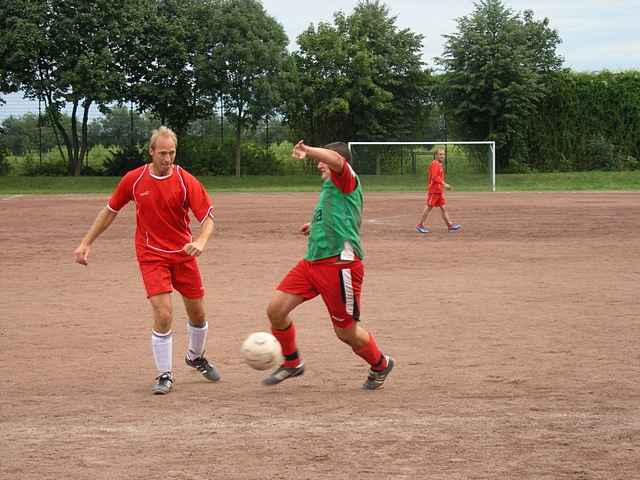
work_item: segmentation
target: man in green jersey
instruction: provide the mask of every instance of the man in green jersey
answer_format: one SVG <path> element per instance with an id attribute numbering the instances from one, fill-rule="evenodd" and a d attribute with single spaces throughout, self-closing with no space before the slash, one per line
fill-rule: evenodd
<path id="1" fill-rule="evenodd" d="M 297 348 L 295 326 L 289 315 L 291 311 L 304 302 L 320 295 L 327 308 L 337 337 L 352 348 L 354 352 L 370 365 L 369 375 L 362 387 L 368 390 L 375 390 L 381 387 L 394 366 L 394 359 L 380 351 L 373 336 L 359 325 L 360 296 L 364 272 L 362 261 L 364 256 L 359 233 L 362 215 L 363 197 L 360 181 L 349 163 L 351 159 L 347 144 L 338 142 L 329 144 L 322 148 L 308 146 L 301 140 L 293 147 L 292 156 L 300 160 L 309 158 L 317 162 L 323 181 L 322 189 L 310 223 L 303 224 L 300 231 L 309 237 L 306 255 L 281 281 L 267 309 L 272 332 L 281 344 L 285 361 L 262 382 L 267 385 L 275 385 L 288 378 L 303 375 L 305 367 Z"/>

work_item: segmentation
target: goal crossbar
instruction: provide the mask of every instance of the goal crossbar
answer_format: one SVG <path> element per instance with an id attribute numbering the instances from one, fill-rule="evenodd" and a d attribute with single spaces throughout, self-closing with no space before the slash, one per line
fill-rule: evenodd
<path id="1" fill-rule="evenodd" d="M 351 153 L 351 145 L 487 145 L 490 147 L 491 155 L 491 187 L 493 192 L 495 192 L 495 141 L 453 141 L 431 142 L 357 142 L 348 142 L 348 148 Z"/>

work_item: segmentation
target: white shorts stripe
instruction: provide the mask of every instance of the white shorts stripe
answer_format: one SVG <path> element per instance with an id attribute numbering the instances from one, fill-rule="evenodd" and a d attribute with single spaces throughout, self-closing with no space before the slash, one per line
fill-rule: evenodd
<path id="1" fill-rule="evenodd" d="M 341 270 L 341 273 L 344 287 L 346 312 L 352 316 L 354 312 L 354 296 L 352 284 L 351 270 L 346 268 Z"/>

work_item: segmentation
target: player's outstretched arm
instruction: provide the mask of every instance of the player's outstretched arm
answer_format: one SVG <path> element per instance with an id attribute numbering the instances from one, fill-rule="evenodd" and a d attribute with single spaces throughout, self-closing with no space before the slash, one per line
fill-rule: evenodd
<path id="1" fill-rule="evenodd" d="M 192 242 L 186 244 L 183 248 L 186 254 L 196 257 L 201 255 L 208 241 L 214 230 L 215 225 L 213 219 L 208 215 L 203 222 L 201 226 L 200 233 L 197 239 Z"/>
<path id="2" fill-rule="evenodd" d="M 117 213 L 110 210 L 105 206 L 98 214 L 91 227 L 74 252 L 75 261 L 80 264 L 84 265 L 88 265 L 88 258 L 90 251 L 90 246 L 111 224 L 117 215 Z"/>
<path id="3" fill-rule="evenodd" d="M 342 156 L 335 151 L 319 147 L 312 147 L 304 144 L 304 140 L 300 140 L 294 147 L 292 153 L 292 157 L 298 159 L 304 159 L 305 157 L 309 157 L 315 161 L 324 163 L 332 170 L 338 172 L 342 172 L 345 161 Z"/>

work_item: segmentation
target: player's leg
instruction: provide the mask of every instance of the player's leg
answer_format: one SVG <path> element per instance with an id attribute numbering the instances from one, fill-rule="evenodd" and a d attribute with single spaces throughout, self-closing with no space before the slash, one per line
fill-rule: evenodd
<path id="1" fill-rule="evenodd" d="M 329 312 L 336 336 L 343 342 L 349 345 L 355 353 L 367 362 L 370 366 L 369 376 L 363 387 L 369 389 L 376 389 L 381 387 L 386 377 L 393 367 L 393 359 L 380 351 L 373 335 L 366 331 L 359 323 L 360 302 L 364 272 L 364 267 L 361 261 L 357 260 L 346 264 L 329 265 L 318 268 L 318 283 L 322 286 L 321 293 L 324 302 Z M 373 374 L 376 378 L 375 382 L 370 381 Z"/>
<path id="2" fill-rule="evenodd" d="M 173 314 L 171 293 L 173 289 L 171 279 L 170 265 L 161 261 L 152 261 L 150 262 L 140 262 L 139 266 L 142 278 L 153 313 L 153 325 L 151 339 L 153 355 L 158 375 L 152 391 L 157 394 L 165 394 L 170 392 L 173 384 L 172 365 L 172 330 Z"/>
<path id="3" fill-rule="evenodd" d="M 198 370 L 207 380 L 215 382 L 219 381 L 221 377 L 219 372 L 215 365 L 205 357 L 207 335 L 208 333 L 208 322 L 206 321 L 203 298 L 196 298 L 194 299 L 183 296 L 183 300 L 188 317 L 187 328 L 188 345 L 185 360 L 187 365 Z"/>
<path id="4" fill-rule="evenodd" d="M 188 318 L 187 327 L 188 346 L 185 361 L 187 365 L 198 370 L 207 380 L 215 382 L 220 380 L 220 375 L 216 367 L 205 357 L 206 343 L 208 328 L 204 306 L 204 290 L 200 273 L 196 259 L 192 258 L 185 262 L 173 265 L 171 269 L 172 275 L 172 282 L 176 290 L 181 293 Z"/>
<path id="5" fill-rule="evenodd" d="M 382 388 L 384 382 L 395 365 L 395 361 L 391 356 L 383 354 L 378 346 L 374 336 L 363 328 L 355 320 L 349 327 L 345 328 L 339 327 L 334 322 L 334 330 L 338 338 L 345 343 L 351 346 L 354 353 L 366 361 L 371 366 L 363 388 L 369 390 L 374 390 Z"/>
<path id="6" fill-rule="evenodd" d="M 149 298 L 150 303 L 153 311 L 153 326 L 151 339 L 153 355 L 157 373 L 156 382 L 153 386 L 152 391 L 157 394 L 164 394 L 169 393 L 173 385 L 172 362 L 172 301 L 170 293 L 162 293 Z"/>
<path id="7" fill-rule="evenodd" d="M 271 324 L 271 331 L 281 345 L 284 361 L 278 368 L 262 381 L 266 385 L 274 385 L 279 383 L 288 378 L 298 376 L 304 374 L 304 363 L 301 358 L 298 349 L 296 341 L 296 330 L 295 325 L 289 315 L 291 311 L 306 300 L 303 296 L 293 294 L 278 290 L 274 294 L 272 299 L 267 309 L 267 315 Z"/>
<path id="8" fill-rule="evenodd" d="M 296 341 L 296 329 L 290 314 L 295 308 L 305 301 L 317 295 L 309 283 L 306 272 L 308 268 L 308 262 L 303 260 L 292 269 L 279 284 L 267 308 L 267 316 L 270 322 L 272 332 L 281 345 L 284 358 L 284 363 L 262 381 L 267 385 L 275 385 L 288 378 L 304 374 L 304 364 L 299 353 Z"/>
<path id="9" fill-rule="evenodd" d="M 428 196 L 427 199 L 427 203 L 426 203 L 418 223 L 416 226 L 416 231 L 420 233 L 429 233 L 430 230 L 423 224 L 425 224 L 430 212 L 432 208 L 428 203 Z"/>
<path id="10" fill-rule="evenodd" d="M 449 231 L 456 231 L 460 229 L 462 227 L 458 224 L 456 224 L 451 221 L 445 206 L 444 204 L 440 206 L 442 218 L 445 223 L 446 224 Z"/>
<path id="11" fill-rule="evenodd" d="M 441 215 L 443 220 L 447 226 L 448 228 L 451 224 L 451 220 L 450 219 L 445 205 L 441 205 L 440 207 Z"/>

